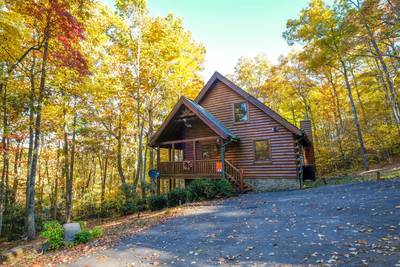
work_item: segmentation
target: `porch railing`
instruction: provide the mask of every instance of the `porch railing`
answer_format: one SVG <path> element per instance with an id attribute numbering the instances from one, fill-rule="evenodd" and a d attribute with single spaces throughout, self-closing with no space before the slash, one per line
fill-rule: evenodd
<path id="1" fill-rule="evenodd" d="M 197 176 L 201 177 L 203 176 L 218 177 L 222 176 L 222 164 L 217 160 L 184 160 L 186 161 L 166 162 L 159 162 L 158 171 L 159 169 L 161 177 L 186 176 Z"/>

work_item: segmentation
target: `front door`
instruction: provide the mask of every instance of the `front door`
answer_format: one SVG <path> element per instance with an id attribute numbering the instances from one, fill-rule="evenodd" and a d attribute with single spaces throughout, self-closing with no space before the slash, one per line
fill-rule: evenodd
<path id="1" fill-rule="evenodd" d="M 206 160 L 217 159 L 218 155 L 218 148 L 216 144 L 214 143 L 208 143 L 204 144 L 201 144 L 200 149 L 200 157 L 198 157 L 202 160 Z"/>

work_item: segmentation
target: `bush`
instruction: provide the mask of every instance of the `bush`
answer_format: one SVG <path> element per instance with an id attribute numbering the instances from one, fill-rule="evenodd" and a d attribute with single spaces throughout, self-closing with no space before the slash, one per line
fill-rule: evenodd
<path id="1" fill-rule="evenodd" d="M 116 198 L 118 197 L 113 197 L 109 196 L 111 197 L 106 198 L 103 203 L 101 207 L 101 213 L 102 217 L 108 217 L 120 215 L 123 211 L 124 209 L 124 202 L 122 198 L 123 197 Z"/>
<path id="2" fill-rule="evenodd" d="M 166 196 L 165 195 L 162 195 L 158 196 L 152 196 L 148 199 L 148 203 L 149 209 L 153 211 L 160 210 L 167 207 L 167 205 L 168 201 Z"/>
<path id="3" fill-rule="evenodd" d="M 230 182 L 226 179 L 218 179 L 220 180 L 215 180 L 216 196 L 219 197 L 223 198 L 224 197 L 229 197 L 234 195 L 234 190 Z"/>
<path id="4" fill-rule="evenodd" d="M 4 212 L 3 217 L 3 224 L 2 233 L 7 239 L 9 241 L 17 240 L 22 238 L 26 232 L 25 223 L 25 206 L 15 203 L 7 207 Z"/>
<path id="5" fill-rule="evenodd" d="M 148 209 L 147 200 L 146 198 L 139 198 L 135 200 L 134 203 L 136 207 L 136 211 L 139 212 L 144 211 Z"/>
<path id="6" fill-rule="evenodd" d="M 43 227 L 43 231 L 40 235 L 48 240 L 49 248 L 51 250 L 57 249 L 62 247 L 65 245 L 64 238 L 64 229 L 61 224 L 57 221 L 48 221 L 44 223 Z"/>
<path id="7" fill-rule="evenodd" d="M 228 180 L 224 179 L 213 180 L 209 179 L 202 179 L 200 180 L 196 180 L 191 183 L 189 187 L 191 194 L 191 198 L 193 201 L 200 200 L 208 200 L 213 199 L 219 197 L 226 197 L 233 196 L 234 192 L 232 187 Z"/>
<path id="8" fill-rule="evenodd" d="M 172 191 L 167 194 L 168 204 L 169 208 L 170 207 L 178 206 L 179 204 L 183 204 L 187 202 L 188 200 L 188 190 L 178 188 Z"/>
<path id="9" fill-rule="evenodd" d="M 135 197 L 137 198 L 132 199 L 128 201 L 124 204 L 124 214 L 132 214 L 138 212 L 144 211 L 148 209 L 147 204 L 147 202 L 145 198 Z"/>
<path id="10" fill-rule="evenodd" d="M 81 232 L 75 234 L 74 239 L 74 243 L 77 244 L 81 244 L 89 242 L 92 238 L 92 234 L 91 231 L 86 230 L 82 230 Z"/>
<path id="11" fill-rule="evenodd" d="M 97 238 L 103 235 L 103 231 L 101 227 L 99 226 L 95 226 L 91 231 L 92 238 Z"/>
<path id="12" fill-rule="evenodd" d="M 86 243 L 92 240 L 101 236 L 102 236 L 103 232 L 102 228 L 100 226 L 96 226 L 89 230 L 86 229 L 86 222 L 79 222 L 81 225 L 81 232 L 75 234 L 74 239 L 74 243 L 77 244 L 81 244 Z"/>
<path id="13" fill-rule="evenodd" d="M 206 200 L 214 198 L 217 194 L 216 190 L 215 185 L 212 180 L 208 179 L 203 179 L 199 180 L 195 180 L 190 184 L 189 189 L 191 193 L 193 202 L 194 201 L 201 200 Z"/>

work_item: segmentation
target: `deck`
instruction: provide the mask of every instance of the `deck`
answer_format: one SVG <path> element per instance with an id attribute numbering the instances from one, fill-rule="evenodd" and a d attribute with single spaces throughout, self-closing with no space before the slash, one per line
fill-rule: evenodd
<path id="1" fill-rule="evenodd" d="M 225 159 L 224 164 L 219 160 L 190 160 L 171 162 L 159 162 L 158 167 L 160 174 L 160 179 L 173 179 L 177 178 L 186 179 L 195 179 L 204 178 L 215 179 L 219 179 L 224 177 L 228 179 L 236 189 L 240 192 L 246 192 L 250 189 L 244 183 L 243 174 L 243 170 L 236 168 L 233 164 L 226 160 Z"/>
<path id="2" fill-rule="evenodd" d="M 171 161 L 163 162 L 159 162 L 158 169 L 160 172 L 160 178 L 218 178 L 222 178 L 222 162 L 219 160 L 186 160 L 182 161 L 170 162 Z"/>

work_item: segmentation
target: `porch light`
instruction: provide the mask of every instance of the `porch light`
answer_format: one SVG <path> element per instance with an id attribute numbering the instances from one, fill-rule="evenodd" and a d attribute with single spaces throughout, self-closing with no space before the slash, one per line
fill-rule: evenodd
<path id="1" fill-rule="evenodd" d="M 190 128 L 193 126 L 188 122 L 189 121 L 185 118 L 181 119 L 183 120 L 185 127 Z"/>

